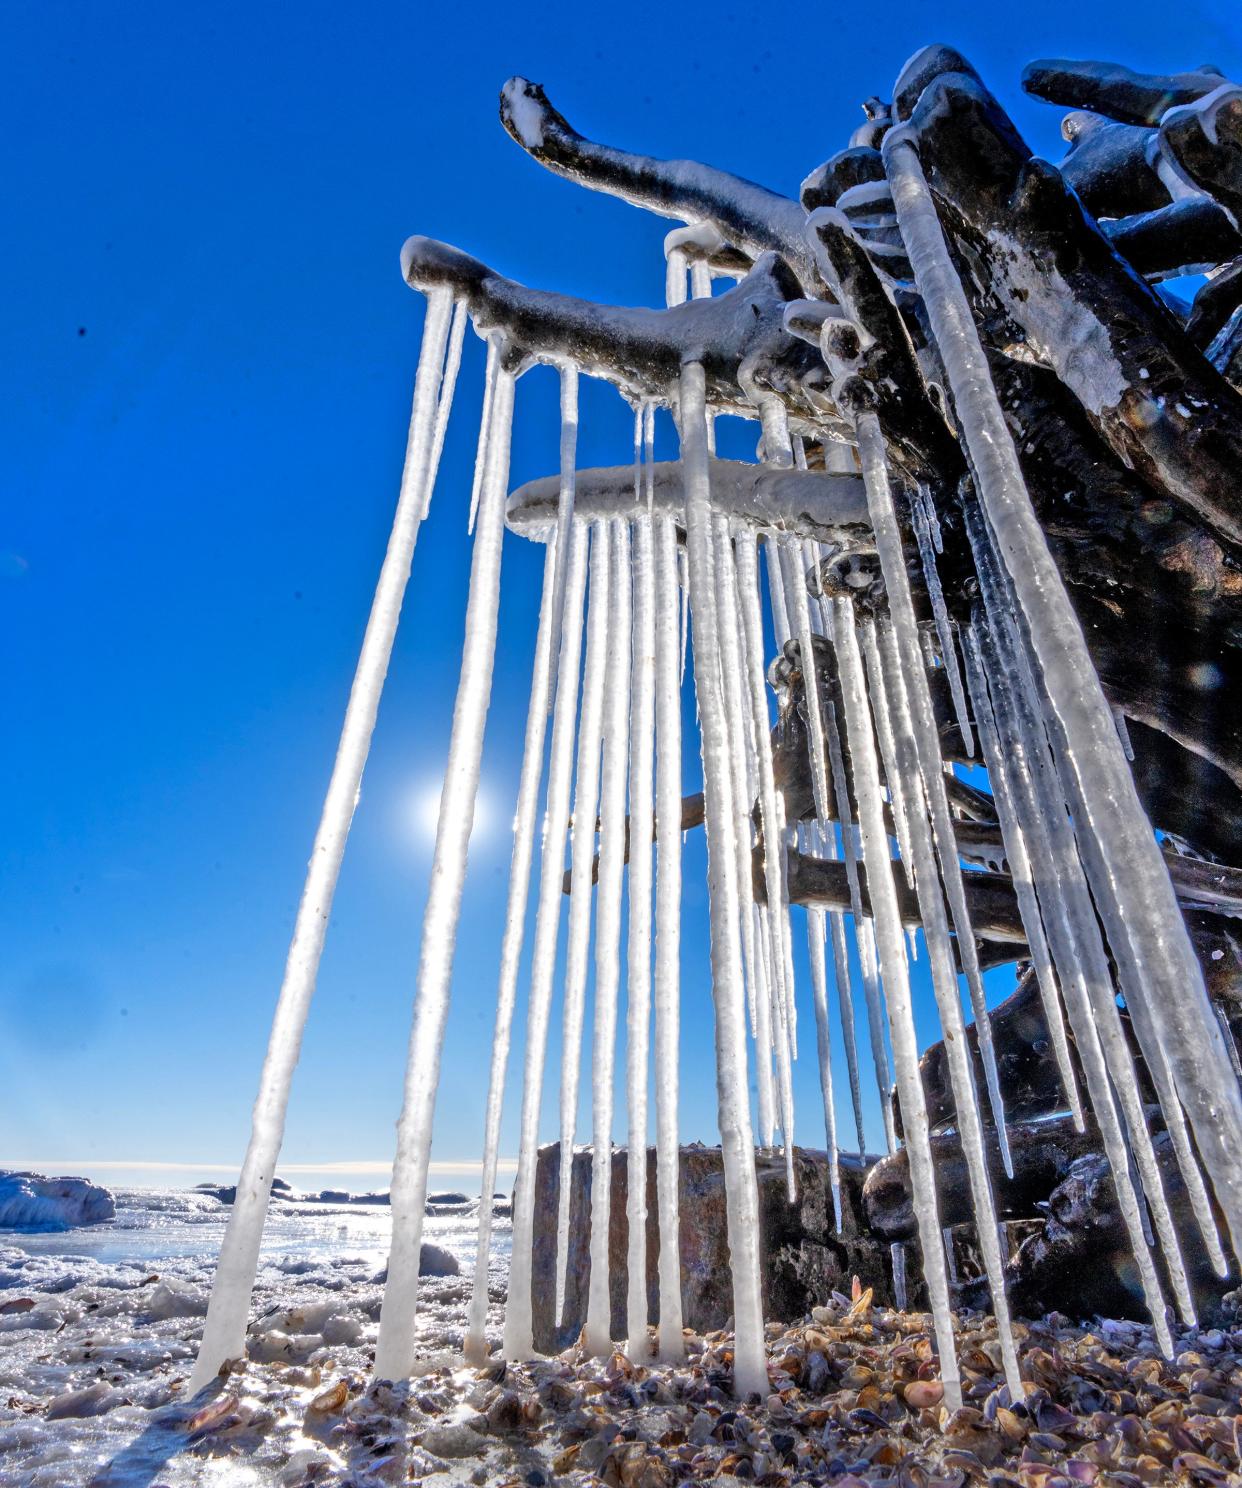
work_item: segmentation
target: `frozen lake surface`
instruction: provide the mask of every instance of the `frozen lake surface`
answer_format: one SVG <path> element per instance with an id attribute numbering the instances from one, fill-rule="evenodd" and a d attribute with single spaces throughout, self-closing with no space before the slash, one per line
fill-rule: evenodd
<path id="1" fill-rule="evenodd" d="M 213 1196 L 187 1191 L 119 1190 L 114 1221 L 59 1233 L 0 1233 L 0 1482 L 26 1488 L 89 1484 L 93 1488 L 179 1488 L 192 1484 L 252 1485 L 387 1480 L 359 1470 L 350 1442 L 330 1444 L 337 1417 L 307 1411 L 311 1401 L 340 1380 L 356 1396 L 366 1383 L 375 1339 L 391 1225 L 387 1206 L 274 1202 L 266 1228 L 251 1316 L 250 1367 L 214 1393 L 228 1417 L 203 1424 L 179 1398 L 201 1331 L 215 1260 L 229 1210 Z M 448 1253 L 436 1268 L 458 1273 L 423 1276 L 420 1286 L 419 1353 L 430 1364 L 460 1347 L 475 1251 L 477 1201 L 427 1214 L 423 1241 Z M 494 1230 L 488 1334 L 497 1334 L 508 1269 L 509 1221 L 498 1217 Z"/>

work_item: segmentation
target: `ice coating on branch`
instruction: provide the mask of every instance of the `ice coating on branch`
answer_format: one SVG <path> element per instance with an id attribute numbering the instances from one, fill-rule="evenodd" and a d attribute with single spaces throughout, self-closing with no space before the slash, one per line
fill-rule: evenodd
<path id="1" fill-rule="evenodd" d="M 513 374 L 503 370 L 497 378 L 487 440 L 487 458 L 472 560 L 461 669 L 440 804 L 429 889 L 423 919 L 412 1026 L 390 1192 L 392 1239 L 374 1363 L 375 1378 L 402 1379 L 413 1370 L 421 1235 L 425 1211 L 435 1098 L 449 1005 L 456 939 L 481 767 L 484 731 L 490 705 L 500 593 L 501 563 L 514 396 Z"/>
<path id="2" fill-rule="evenodd" d="M 397 511 L 370 613 L 299 907 L 256 1099 L 251 1132 L 219 1258 L 202 1341 L 187 1389 L 191 1396 L 214 1379 L 225 1360 L 244 1354 L 247 1318 L 270 1190 L 282 1139 L 291 1082 L 315 985 L 336 885 L 366 761 L 421 520 L 435 482 L 434 429 L 453 300 L 448 290 L 429 295 Z"/>
<path id="3" fill-rule="evenodd" d="M 1068 776 L 1072 779 L 1092 892 L 1126 985 L 1145 1001 L 1236 1247 L 1242 1242 L 1242 1097 L 1155 838 L 1143 810 L 1104 695 L 1078 623 L 1032 507 L 965 296 L 957 278 L 913 144 L 890 134 L 884 141 L 885 160 L 903 234 L 971 456 L 980 496 L 1003 563 L 1008 571 L 1050 705 L 1049 726 L 1055 730 Z"/>

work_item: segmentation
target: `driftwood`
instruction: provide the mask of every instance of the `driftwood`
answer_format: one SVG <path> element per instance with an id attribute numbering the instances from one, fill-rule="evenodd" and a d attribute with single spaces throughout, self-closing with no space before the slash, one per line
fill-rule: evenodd
<path id="1" fill-rule="evenodd" d="M 479 330 L 500 334 L 510 365 L 571 359 L 638 400 L 675 408 L 682 362 L 702 360 L 713 407 L 751 415 L 777 399 L 815 466 L 847 444 L 859 413 L 877 415 L 893 477 L 918 621 L 932 635 L 932 613 L 910 524 L 911 492 L 929 491 L 946 537 L 939 572 L 952 617 L 969 623 L 980 598 L 963 516 L 971 476 L 888 190 L 881 145 L 894 123 L 910 127 L 981 338 L 1032 500 L 1108 697 L 1128 726 L 1136 785 L 1154 826 L 1166 835 L 1167 863 L 1213 998 L 1230 1028 L 1242 1022 L 1242 849 L 1242 479 L 1242 91 L 1211 68 L 1154 76 L 1099 62 L 1032 62 L 1023 87 L 1066 109 L 1060 164 L 1037 160 L 966 58 L 946 47 L 928 47 L 907 63 L 888 100 L 867 99 L 864 123 L 843 148 L 805 177 L 799 202 L 704 164 L 651 159 L 586 139 L 557 112 L 540 86 L 515 77 L 501 93 L 501 121 L 533 159 L 571 181 L 689 224 L 668 239 L 674 252 L 738 283 L 725 294 L 658 311 L 606 307 L 522 287 L 456 250 L 419 238 L 406 245 L 406 278 L 421 288 L 448 283 L 467 300 Z M 1022 1248 L 1012 1276 L 1015 1301 L 1055 1306 L 1057 1276 L 1120 1249 L 1096 1134 L 1069 1131 L 1040 1001 L 1029 973 L 992 1018 L 1016 1164 L 1012 1182 L 993 1173 L 1002 1215 L 1030 1220 L 1052 1196 L 1056 1222 Z M 812 593 L 847 594 L 882 622 L 887 599 L 855 478 L 767 471 L 756 480 L 719 462 L 711 477 L 744 516 L 815 531 L 829 555 L 807 578 Z M 971 919 L 984 965 L 1025 958 L 1028 948 L 993 803 L 986 791 L 946 776 Z M 790 823 L 813 817 L 804 659 L 792 642 L 770 671 L 781 707 L 773 735 L 775 773 Z M 846 865 L 790 852 L 787 883 L 794 902 L 850 910 Z M 880 1163 L 870 1183 L 876 1227 L 897 1239 L 914 1233 L 902 1157 Z M 954 1134 L 935 1137 L 944 1223 L 967 1217 L 965 1173 Z M 580 509 L 604 514 L 630 499 L 632 470 L 580 472 Z M 550 527 L 560 484 L 550 477 L 511 497 L 510 525 L 529 532 Z M 933 711 L 945 760 L 970 760 L 941 666 L 929 671 Z M 942 1045 L 921 1063 L 931 1121 L 941 1129 L 956 1122 Z M 813 664 L 824 709 L 841 707 L 833 648 L 817 641 Z M 674 511 L 680 499 L 676 466 L 651 471 L 656 502 Z M 1213 271 L 1191 306 L 1165 281 L 1188 269 Z M 849 832 L 858 811 L 847 757 L 845 792 L 831 811 Z M 1095 1297 L 1122 1306 L 1129 1292 L 1114 1266 Z M 918 925 L 918 903 L 901 873 L 896 876 L 904 922 Z M 764 893 L 766 844 L 757 830 L 755 895 Z M 683 826 L 702 822 L 701 797 L 683 805 Z"/>

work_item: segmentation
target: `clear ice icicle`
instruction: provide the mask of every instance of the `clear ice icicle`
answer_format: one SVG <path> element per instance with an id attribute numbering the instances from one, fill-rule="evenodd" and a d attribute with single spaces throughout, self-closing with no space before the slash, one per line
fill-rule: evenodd
<path id="1" fill-rule="evenodd" d="M 497 375 L 500 365 L 504 338 L 500 332 L 490 332 L 487 337 L 487 351 L 479 444 L 481 450 L 488 446 Z M 482 461 L 476 459 L 469 510 L 467 532 L 473 535 L 483 483 L 484 471 Z"/>
<path id="2" fill-rule="evenodd" d="M 466 1357 L 476 1363 L 486 1356 L 485 1326 L 488 1305 L 490 1249 L 493 1209 L 487 1199 L 495 1190 L 505 1078 L 507 1069 L 517 985 L 524 936 L 552 676 L 553 612 L 557 603 L 557 576 L 560 571 L 559 532 L 546 549 L 543 585 L 516 810 L 508 895 L 502 941 L 484 1135 L 476 1263 L 464 1345 Z"/>
<path id="3" fill-rule="evenodd" d="M 609 520 L 593 522 L 586 655 L 582 685 L 573 819 L 567 940 L 564 975 L 555 1309 L 555 1319 L 563 1321 L 568 1259 L 574 1137 L 577 1114 L 586 982 L 588 976 L 593 874 L 606 682 L 608 677 L 612 530 Z"/>
<path id="4" fill-rule="evenodd" d="M 913 887 L 913 873 L 907 821 L 908 809 L 902 784 L 897 777 L 894 746 L 888 723 L 887 682 L 880 662 L 876 636 L 876 622 L 866 618 L 859 623 L 859 632 L 865 658 L 870 694 L 874 703 L 878 739 L 898 847 L 908 883 Z M 922 783 L 916 778 L 909 783 L 916 796 L 916 809 L 922 809 Z"/>
<path id="5" fill-rule="evenodd" d="M 1012 1176 L 1013 1168 L 990 1021 L 946 789 L 939 740 L 898 524 L 888 477 L 885 448 L 876 415 L 865 412 L 857 421 L 858 448 L 867 480 L 868 508 L 889 602 L 895 646 L 913 720 L 923 798 L 926 803 L 964 976 L 968 987 L 999 1151 L 1007 1176 Z M 898 774 L 910 813 L 914 811 L 918 795 Z"/>
<path id="6" fill-rule="evenodd" d="M 529 979 L 525 1061 L 517 1175 L 514 1188 L 511 1266 L 504 1324 L 503 1349 L 506 1359 L 525 1359 L 533 1355 L 532 1254 L 538 1131 L 561 907 L 566 836 L 568 828 L 583 630 L 582 618 L 586 584 L 588 527 L 576 518 L 570 525 L 570 556 L 567 564 L 560 631 L 560 646 L 550 748 L 538 903 Z"/>
<path id="7" fill-rule="evenodd" d="M 658 1350 L 661 1359 L 674 1362 L 683 1356 L 679 1218 L 679 1170 L 678 1087 L 680 966 L 682 749 L 679 644 L 679 595 L 676 529 L 672 516 L 658 515 L 654 518 L 656 718 L 656 844 L 657 860 L 655 926 L 655 1071 L 657 1163 L 659 1317 Z"/>
<path id="8" fill-rule="evenodd" d="M 626 795 L 629 751 L 632 594 L 629 527 L 624 520 L 612 519 L 607 670 L 609 681 L 605 705 L 600 803 L 600 836 L 595 945 L 595 986 L 592 1059 L 592 1162 L 589 1289 L 583 1343 L 588 1353 L 607 1356 L 612 1353 L 609 1255 L 615 1048 L 620 960 L 621 907 L 624 873 Z"/>
<path id="9" fill-rule="evenodd" d="M 933 990 L 940 1018 L 961 1147 L 966 1162 L 978 1238 L 991 1295 L 1007 1384 L 1015 1398 L 1021 1393 L 1021 1383 L 1005 1287 L 998 1226 L 971 1058 L 969 1054 L 943 893 L 927 816 L 922 812 L 911 813 L 910 826 L 917 895 L 932 976 Z M 917 745 L 893 631 L 889 628 L 880 639 L 884 661 L 892 680 L 888 700 L 899 774 L 910 777 L 919 770 Z"/>
<path id="10" fill-rule="evenodd" d="M 451 291 L 438 289 L 429 294 L 399 499 L 350 693 L 341 734 L 299 906 L 253 1112 L 251 1133 L 217 1264 L 204 1334 L 186 1392 L 191 1396 L 215 1379 L 224 1360 L 244 1355 L 247 1319 L 271 1185 L 282 1141 L 290 1088 L 325 940 L 335 888 L 360 787 L 420 525 L 435 479 L 433 430 L 452 303 Z"/>
<path id="11" fill-rule="evenodd" d="M 955 642 L 954 627 L 949 615 L 935 560 L 935 551 L 927 515 L 930 499 L 913 499 L 910 504 L 911 516 L 920 555 L 925 584 L 932 609 L 942 662 L 948 681 L 956 718 L 967 755 L 973 757 L 975 753 L 974 739 Z"/>
<path id="12" fill-rule="evenodd" d="M 883 152 L 902 235 L 930 320 L 989 521 L 1027 625 L 1069 771 L 1084 814 L 1075 826 L 1095 841 L 1086 864 L 1096 902 L 1128 985 L 1145 1000 L 1237 1250 L 1242 1244 L 1242 1095 L 1158 846 L 1142 806 L 1085 640 L 1034 512 L 964 292 L 956 274 L 910 132 L 902 128 L 885 135 Z"/>
<path id="13" fill-rule="evenodd" d="M 921 1075 L 903 932 L 884 820 L 877 760 L 861 659 L 849 600 L 834 600 L 834 636 L 850 756 L 852 760 L 869 894 L 874 916 L 913 1198 L 940 1361 L 945 1406 L 950 1410 L 960 1409 L 962 1398 L 940 1229 L 926 1105 Z M 887 472 L 869 460 L 861 436 L 866 414 L 860 422 L 860 446 L 868 489 L 881 473 L 887 488 Z"/>
<path id="14" fill-rule="evenodd" d="M 1014 888 L 1019 907 L 1056 1063 L 1076 1129 L 1084 1131 L 1084 1117 L 1078 1083 L 1073 1069 L 1056 980 L 1033 881 L 1031 867 L 1022 830 L 1016 818 L 1010 781 L 1010 763 L 1000 748 L 984 671 L 973 626 L 963 631 L 963 645 L 969 686 L 980 738 L 982 758 L 987 768 Z"/>
<path id="15" fill-rule="evenodd" d="M 626 1052 L 628 1132 L 627 1139 L 627 1353 L 634 1362 L 647 1362 L 651 1356 L 647 1327 L 647 1119 L 651 998 L 652 848 L 654 819 L 653 782 L 655 707 L 656 628 L 653 520 L 642 514 L 633 523 L 632 552 L 633 597 L 630 717 L 629 848 L 627 945 L 627 1005 Z"/>
<path id="16" fill-rule="evenodd" d="M 514 391 L 513 375 L 503 368 L 497 377 L 488 440 L 488 457 L 473 548 L 461 670 L 442 789 L 428 895 L 423 919 L 413 1016 L 390 1193 L 392 1238 L 376 1348 L 375 1378 L 404 1379 L 413 1368 L 421 1234 L 424 1219 L 436 1089 L 451 991 L 453 959 L 481 766 L 485 726 L 490 704 L 497 626 Z"/>
<path id="17" fill-rule="evenodd" d="M 826 1141 L 834 1215 L 834 1227 L 839 1234 L 842 1226 L 841 1190 L 831 1062 L 831 1041 L 827 989 L 824 915 L 822 910 L 808 909 L 807 916 L 808 951 L 810 963 L 816 1022 L 817 1050 L 824 1113 Z"/>
<path id="18" fill-rule="evenodd" d="M 680 416 L 689 578 L 695 629 L 694 673 L 700 713 L 707 842 L 712 990 L 714 1000 L 719 1124 L 726 1192 L 727 1227 L 732 1273 L 735 1338 L 734 1386 L 739 1397 L 768 1391 L 760 1281 L 758 1195 L 748 1093 L 744 994 L 736 932 L 737 904 L 727 858 L 721 856 L 729 834 L 732 788 L 715 611 L 710 484 L 704 368 L 698 361 L 682 365 L 680 380 Z"/>

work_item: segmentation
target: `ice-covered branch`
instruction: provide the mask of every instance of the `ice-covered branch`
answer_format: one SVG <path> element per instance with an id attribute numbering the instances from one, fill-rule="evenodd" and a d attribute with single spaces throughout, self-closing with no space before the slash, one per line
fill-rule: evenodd
<path id="1" fill-rule="evenodd" d="M 1158 491 L 1194 513 L 1218 538 L 1234 546 L 1242 542 L 1242 398 L 1217 374 L 1148 286 L 1119 258 L 1055 169 L 1033 158 L 1000 107 L 973 74 L 943 74 L 933 66 L 911 111 L 929 184 L 978 259 L 976 297 L 994 298 L 1022 335 L 1021 353 L 1051 368 L 1073 393 L 1114 454 Z M 926 68 L 916 58 L 910 70 L 922 80 Z"/>
<path id="2" fill-rule="evenodd" d="M 1224 78 L 1216 68 L 1202 67 L 1192 72 L 1166 75 L 1141 73 L 1113 63 L 1086 60 L 1042 59 L 1029 63 L 1022 73 L 1023 89 L 1048 101 L 1076 109 L 1084 109 L 1132 124 L 1157 124 L 1168 108 L 1193 103 L 1218 88 Z"/>
<path id="3" fill-rule="evenodd" d="M 740 284 L 723 295 L 662 310 L 597 305 L 574 297 L 526 287 L 502 276 L 468 254 L 432 239 L 416 236 L 406 241 L 401 258 L 403 278 L 420 291 L 447 285 L 467 303 L 479 332 L 503 331 L 514 355 L 554 363 L 573 362 L 585 373 L 611 381 L 633 400 L 670 401 L 683 362 L 699 361 L 704 367 L 711 405 L 753 415 L 753 407 L 739 385 L 739 371 L 743 364 L 753 381 L 808 417 L 815 413 L 803 384 L 823 374 L 814 352 L 783 329 L 784 305 L 801 292 L 791 270 L 774 254 L 765 254 Z"/>
<path id="4" fill-rule="evenodd" d="M 538 162 L 581 185 L 616 196 L 658 214 L 691 223 L 705 221 L 713 224 L 725 240 L 755 258 L 770 250 L 782 256 L 805 285 L 813 282 L 813 270 L 802 231 L 804 214 L 796 201 L 723 171 L 688 160 L 663 161 L 596 143 L 580 135 L 550 103 L 542 86 L 517 76 L 507 82 L 500 94 L 500 117 L 509 134 Z"/>

